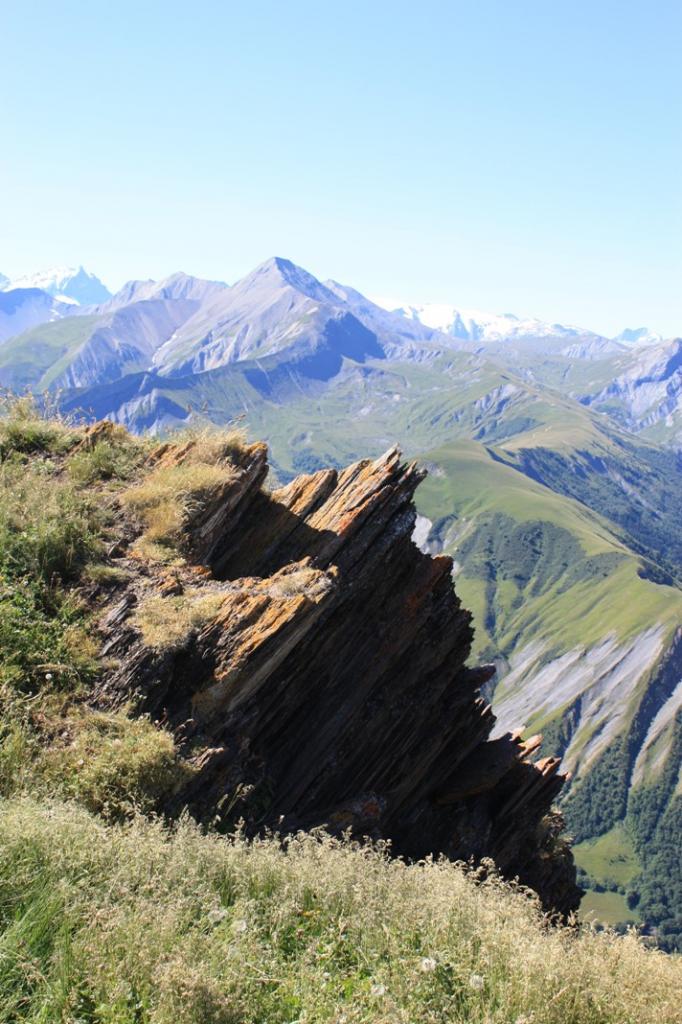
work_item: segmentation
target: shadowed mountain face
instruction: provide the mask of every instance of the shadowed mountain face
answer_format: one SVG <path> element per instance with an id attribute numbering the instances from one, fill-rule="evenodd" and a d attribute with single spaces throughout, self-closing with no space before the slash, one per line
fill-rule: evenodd
<path id="1" fill-rule="evenodd" d="M 45 325 L 48 330 L 52 322 L 71 314 L 71 309 L 68 304 L 55 299 L 45 292 L 36 288 L 21 288 L 5 291 L 0 290 L 0 346 L 8 340 L 39 324 Z M 17 350 L 16 361 L 26 360 L 26 355 L 23 350 Z"/>

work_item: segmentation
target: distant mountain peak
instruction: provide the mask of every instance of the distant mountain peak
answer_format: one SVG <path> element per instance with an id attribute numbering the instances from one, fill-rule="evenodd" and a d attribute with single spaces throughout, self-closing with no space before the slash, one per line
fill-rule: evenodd
<path id="1" fill-rule="evenodd" d="M 434 303 L 419 305 L 404 304 L 396 306 L 395 302 L 377 298 L 375 302 L 384 308 L 459 340 L 469 342 L 497 342 L 528 337 L 551 337 L 568 340 L 582 336 L 601 337 L 595 333 L 572 325 L 546 322 L 535 317 L 521 317 L 510 312 L 495 314 L 476 309 L 466 309 L 443 303 Z"/>
<path id="2" fill-rule="evenodd" d="M 110 312 L 137 302 L 155 300 L 191 300 L 199 302 L 229 289 L 228 285 L 223 282 L 211 281 L 189 275 L 181 271 L 177 271 L 160 280 L 149 279 L 141 280 L 132 279 L 128 281 L 107 301 L 101 304 L 100 312 Z"/>
<path id="3" fill-rule="evenodd" d="M 614 340 L 627 345 L 633 345 L 638 346 L 642 345 L 657 344 L 663 340 L 663 336 L 645 327 L 632 328 L 625 328 Z"/>
<path id="4" fill-rule="evenodd" d="M 312 299 L 324 302 L 338 302 L 337 296 L 313 275 L 290 260 L 282 257 L 271 257 L 255 268 L 250 274 L 236 282 L 234 289 L 244 291 L 253 289 L 290 287 Z"/>
<path id="5" fill-rule="evenodd" d="M 77 267 L 59 266 L 35 273 L 21 276 L 17 278 L 0 280 L 0 289 L 5 290 L 37 288 L 62 301 L 85 306 L 100 304 L 111 297 L 111 293 L 97 276 L 87 271 L 82 265 Z"/>

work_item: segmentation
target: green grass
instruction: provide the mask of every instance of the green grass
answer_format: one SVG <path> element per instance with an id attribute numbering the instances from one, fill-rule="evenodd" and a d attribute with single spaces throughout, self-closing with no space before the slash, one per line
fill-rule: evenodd
<path id="1" fill-rule="evenodd" d="M 621 924 L 635 924 L 640 920 L 636 910 L 629 909 L 624 895 L 614 892 L 597 892 L 589 889 L 581 901 L 580 912 L 582 918 L 586 921 L 592 921 L 611 927 Z"/>
<path id="2" fill-rule="evenodd" d="M 11 339 L 0 350 L 0 373 L 5 384 L 18 391 L 28 387 L 41 389 L 49 387 L 67 366 L 79 346 L 87 340 L 100 318 L 94 316 L 72 316 L 35 327 Z"/>
<path id="3" fill-rule="evenodd" d="M 12 459 L 0 464 L 0 684 L 25 693 L 38 692 L 48 679 L 51 688 L 72 688 L 93 674 L 93 646 L 87 635 L 85 609 L 77 594 L 64 585 L 74 582 L 89 560 L 97 558 L 101 549 L 99 510 L 88 495 L 78 492 L 71 483 L 60 478 L 49 461 L 38 460 L 30 465 Z"/>
<path id="4" fill-rule="evenodd" d="M 74 796 L 102 812 L 120 815 L 136 806 L 151 807 L 160 788 L 175 785 L 176 762 L 172 738 L 143 719 L 132 719 L 123 711 L 105 717 L 87 708 L 87 696 L 100 671 L 89 606 L 82 596 L 80 586 L 121 581 L 121 571 L 102 562 L 111 514 L 109 487 L 123 489 L 147 448 L 118 427 L 92 435 L 55 419 L 43 418 L 31 398 L 5 401 L 0 414 L 0 793 L 7 794 L 25 788 Z"/>
<path id="5" fill-rule="evenodd" d="M 486 882 L 446 861 L 408 866 L 375 850 L 316 836 L 297 835 L 283 846 L 271 838 L 252 842 L 203 833 L 187 819 L 174 829 L 138 818 L 125 827 L 105 825 L 82 810 L 52 802 L 18 801 L 0 803 L 0 1022 L 107 1024 L 286 1024 L 297 1021 L 361 1024 L 472 1024 L 661 1024 L 679 1024 L 682 1018 L 678 996 L 682 969 L 680 961 L 643 948 L 634 937 L 548 927 L 533 896 L 490 876 Z"/>
<path id="6" fill-rule="evenodd" d="M 428 453 L 423 459 L 433 469 L 417 493 L 418 510 L 434 522 L 455 515 L 457 528 L 444 547 L 463 566 L 456 578 L 457 591 L 474 614 L 478 651 L 494 648 L 508 654 L 534 639 L 545 641 L 548 657 L 574 647 L 595 644 L 611 633 L 624 642 L 657 622 L 673 633 L 682 615 L 682 591 L 639 577 L 641 558 L 630 550 L 606 520 L 575 500 L 556 493 L 493 458 L 485 446 L 472 442 L 460 442 Z M 481 565 L 494 567 L 494 607 L 490 607 L 481 575 Z M 495 628 L 491 633 L 487 626 L 494 611 Z M 505 548 L 501 531 L 509 536 Z"/>
<path id="7" fill-rule="evenodd" d="M 418 507 L 423 514 L 434 520 L 453 512 L 467 522 L 486 514 L 500 512 L 517 521 L 538 520 L 551 523 L 567 530 L 577 538 L 586 554 L 626 550 L 615 537 L 607 522 L 577 502 L 557 494 L 541 484 L 531 480 L 514 468 L 495 460 L 484 445 L 475 442 L 459 441 L 441 448 L 431 449 L 422 456 L 422 461 L 435 467 L 418 490 Z"/>
<path id="8" fill-rule="evenodd" d="M 573 850 L 576 862 L 589 876 L 600 884 L 626 886 L 641 872 L 641 865 L 631 838 L 622 825 L 618 825 L 607 833 L 595 839 L 588 840 L 574 846 Z"/>

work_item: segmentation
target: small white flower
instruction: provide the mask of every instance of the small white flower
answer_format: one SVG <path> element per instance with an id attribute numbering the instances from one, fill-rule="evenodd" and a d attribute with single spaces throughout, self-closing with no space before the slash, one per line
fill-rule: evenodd
<path id="1" fill-rule="evenodd" d="M 381 984 L 373 984 L 371 987 L 371 995 L 375 997 L 382 997 L 385 995 L 386 991 L 385 985 Z"/>
<path id="2" fill-rule="evenodd" d="M 433 972 L 437 966 L 437 962 L 434 958 L 430 957 L 422 957 L 420 968 L 422 972 L 426 973 Z"/>
<path id="3" fill-rule="evenodd" d="M 248 927 L 247 921 L 243 919 L 239 919 L 234 922 L 233 927 L 233 931 L 237 933 L 243 933 L 247 931 Z"/>
<path id="4" fill-rule="evenodd" d="M 324 971 L 322 975 L 322 977 L 325 981 L 329 980 L 331 976 L 329 971 Z"/>
<path id="5" fill-rule="evenodd" d="M 223 908 L 216 908 L 209 911 L 207 916 L 210 923 L 215 925 L 219 923 L 224 920 L 227 915 L 227 911 Z"/>
<path id="6" fill-rule="evenodd" d="M 476 991 L 482 991 L 484 987 L 485 982 L 484 977 L 476 973 L 472 973 L 470 977 L 469 982 L 470 987 Z"/>

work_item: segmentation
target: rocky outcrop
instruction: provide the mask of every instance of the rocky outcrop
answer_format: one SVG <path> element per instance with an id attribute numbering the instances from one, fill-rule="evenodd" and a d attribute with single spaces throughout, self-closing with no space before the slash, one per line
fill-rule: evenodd
<path id="1" fill-rule="evenodd" d="M 327 470 L 303 477 L 270 494 L 262 489 L 266 454 L 262 445 L 241 452 L 230 482 L 218 499 L 187 516 L 186 564 L 171 569 L 133 557 L 135 523 L 126 522 L 115 555 L 129 575 L 110 598 L 100 624 L 106 665 L 97 700 L 109 706 L 131 701 L 173 730 L 194 774 L 169 811 L 189 805 L 197 815 L 230 823 L 242 817 L 251 831 L 271 826 L 281 831 L 317 826 L 390 839 L 396 853 L 417 859 L 438 852 L 459 860 L 493 858 L 501 871 L 536 889 L 546 906 L 568 914 L 580 901 L 572 859 L 558 836 L 560 823 L 550 808 L 563 783 L 556 758 L 532 761 L 540 741 L 511 734 L 490 741 L 495 716 L 478 691 L 494 670 L 467 666 L 472 636 L 471 615 L 461 607 L 451 582 L 451 559 L 422 554 L 411 540 L 415 519 L 413 494 L 425 472 L 392 450 L 374 462 L 361 461 L 340 472 Z M 180 643 L 150 645 L 139 625 L 145 602 L 164 594 L 178 605 L 211 597 L 211 617 L 193 624 Z M 157 458 L 183 461 L 183 449 L 166 446 Z"/>

